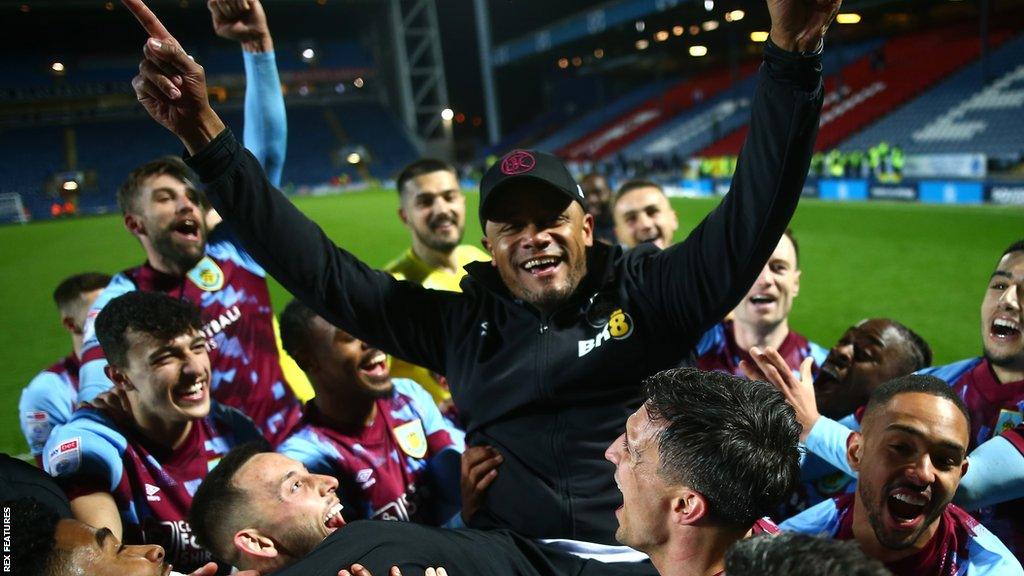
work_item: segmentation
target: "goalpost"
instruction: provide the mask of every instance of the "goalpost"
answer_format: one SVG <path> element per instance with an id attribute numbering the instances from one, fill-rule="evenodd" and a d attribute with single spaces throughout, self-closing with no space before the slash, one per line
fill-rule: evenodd
<path id="1" fill-rule="evenodd" d="M 0 193 L 0 223 L 27 223 L 28 219 L 20 193 Z"/>

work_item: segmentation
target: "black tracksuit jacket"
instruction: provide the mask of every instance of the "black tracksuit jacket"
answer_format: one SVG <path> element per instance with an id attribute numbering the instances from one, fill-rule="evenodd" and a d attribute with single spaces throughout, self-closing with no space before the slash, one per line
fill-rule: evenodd
<path id="1" fill-rule="evenodd" d="M 822 100 L 820 56 L 798 57 L 768 45 L 752 107 L 752 121 L 729 193 L 684 242 L 660 252 L 648 245 L 627 252 L 597 244 L 587 252 L 588 272 L 573 296 L 556 312 L 547 316 L 513 298 L 489 263 L 471 263 L 460 293 L 430 290 L 372 269 L 335 244 L 268 181 L 256 159 L 227 130 L 188 161 L 206 184 L 210 199 L 253 257 L 290 291 L 328 321 L 384 351 L 446 375 L 471 445 L 494 445 L 505 458 L 472 527 L 511 528 L 531 538 L 566 538 L 613 544 L 616 522 L 613 511 L 622 501 L 603 451 L 624 429 L 625 418 L 642 403 L 641 379 L 678 364 L 704 331 L 730 311 L 744 295 L 774 249 L 795 210 L 809 166 Z"/>

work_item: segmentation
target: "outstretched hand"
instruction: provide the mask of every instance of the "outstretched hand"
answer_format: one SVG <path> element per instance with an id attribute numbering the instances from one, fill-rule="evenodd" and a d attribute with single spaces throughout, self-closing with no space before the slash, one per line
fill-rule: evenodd
<path id="1" fill-rule="evenodd" d="M 771 21 L 770 40 L 777 46 L 787 51 L 810 52 L 817 48 L 835 17 L 841 5 L 841 0 L 767 0 Z"/>
<path id="2" fill-rule="evenodd" d="M 211 13 L 213 25 L 216 34 L 220 37 L 242 43 L 246 51 L 261 52 L 273 51 L 273 46 L 265 12 L 259 0 L 208 0 L 208 7 Z"/>
<path id="3" fill-rule="evenodd" d="M 143 50 L 144 57 L 139 67 L 139 73 L 132 82 L 137 98 L 152 118 L 178 136 L 190 153 L 195 153 L 211 141 L 224 129 L 224 125 L 209 104 L 204 68 L 190 57 L 142 0 L 121 0 L 136 18 L 150 37 Z"/>
<path id="4" fill-rule="evenodd" d="M 805 441 L 814 425 L 820 417 L 817 407 L 813 383 L 812 368 L 814 361 L 812 357 L 805 358 L 800 367 L 800 379 L 795 376 L 781 355 L 771 347 L 761 349 L 754 347 L 749 352 L 754 361 L 753 365 L 745 360 L 741 361 L 740 367 L 750 379 L 766 381 L 772 384 L 781 391 L 786 400 L 794 409 L 802 428 L 800 440 Z"/>

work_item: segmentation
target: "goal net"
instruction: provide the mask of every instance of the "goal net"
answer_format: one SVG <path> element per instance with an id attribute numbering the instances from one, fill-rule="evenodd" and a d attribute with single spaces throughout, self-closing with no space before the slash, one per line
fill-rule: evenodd
<path id="1" fill-rule="evenodd" d="M 28 219 L 20 193 L 0 193 L 0 223 L 26 223 Z"/>

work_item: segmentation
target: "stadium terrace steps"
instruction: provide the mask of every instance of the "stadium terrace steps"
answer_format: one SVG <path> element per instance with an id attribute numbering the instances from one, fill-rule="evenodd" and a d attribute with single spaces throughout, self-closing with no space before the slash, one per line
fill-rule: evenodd
<path id="1" fill-rule="evenodd" d="M 1024 139 L 1021 135 L 1020 122 L 1024 115 L 1024 35 L 1020 35 L 993 51 L 989 60 L 989 71 L 993 82 L 983 86 L 981 61 L 976 61 L 904 106 L 839 145 L 840 150 L 865 150 L 883 141 L 900 145 L 907 153 L 983 153 L 993 156 L 1023 154 Z"/>
<path id="2" fill-rule="evenodd" d="M 859 58 L 843 68 L 841 73 L 827 77 L 825 84 L 826 92 L 816 150 L 829 150 L 854 133 L 864 128 L 918 95 L 945 77 L 976 59 L 980 48 L 974 25 L 963 25 L 950 28 L 941 28 L 891 39 L 878 51 Z M 744 126 L 699 152 L 699 156 L 713 156 L 737 154 L 745 138 L 748 126 Z M 992 45 L 999 45 L 1009 37 L 1009 32 L 1002 30 L 991 33 Z M 845 97 L 839 97 L 839 89 L 845 93 Z"/>
<path id="3" fill-rule="evenodd" d="M 731 70 L 719 70 L 695 78 L 676 83 L 666 90 L 581 138 L 559 149 L 558 154 L 565 158 L 583 160 L 604 158 L 616 154 L 626 146 L 647 134 L 670 119 L 674 118 L 707 99 L 715 96 L 732 86 Z M 740 66 L 739 78 L 745 78 L 753 74 L 757 67 L 757 62 L 751 62 Z"/>
<path id="4" fill-rule="evenodd" d="M 554 152 L 582 138 L 621 116 L 630 110 L 646 102 L 673 84 L 669 82 L 658 82 L 642 86 L 605 105 L 601 106 L 573 121 L 554 133 L 533 145 L 535 149 Z"/>
<path id="5" fill-rule="evenodd" d="M 718 70 L 696 78 L 670 84 L 652 85 L 636 91 L 606 108 L 603 115 L 595 113 L 578 122 L 573 128 L 585 127 L 590 131 L 571 140 L 565 136 L 576 131 L 564 130 L 541 143 L 554 150 L 557 143 L 560 155 L 575 159 L 604 158 L 618 154 L 628 157 L 675 154 L 686 157 L 743 125 L 748 120 L 749 96 L 753 91 L 758 62 L 754 61 L 741 66 L 738 84 L 732 84 L 729 71 Z M 845 47 L 843 54 L 847 60 L 860 57 L 882 45 L 881 41 L 874 40 Z M 835 52 L 826 53 L 824 65 L 826 74 L 841 67 Z M 647 95 L 642 99 L 635 98 L 641 94 Z"/>

